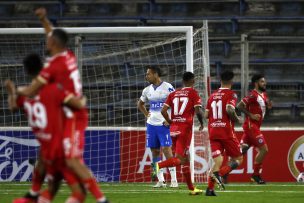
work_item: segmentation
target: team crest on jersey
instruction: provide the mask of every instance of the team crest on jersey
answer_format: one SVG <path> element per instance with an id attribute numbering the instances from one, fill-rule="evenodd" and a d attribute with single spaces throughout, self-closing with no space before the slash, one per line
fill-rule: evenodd
<path id="1" fill-rule="evenodd" d="M 234 92 L 233 97 L 237 99 L 238 98 L 236 92 L 235 94 Z"/>
<path id="2" fill-rule="evenodd" d="M 172 88 L 168 88 L 169 93 L 170 92 L 173 92 L 175 90 Z"/>
<path id="3" fill-rule="evenodd" d="M 287 156 L 288 162 L 288 166 L 290 171 L 294 178 L 298 178 L 296 177 L 300 174 L 299 173 L 304 171 L 304 135 L 303 135 L 297 139 L 291 146 L 289 150 L 288 157 Z"/>

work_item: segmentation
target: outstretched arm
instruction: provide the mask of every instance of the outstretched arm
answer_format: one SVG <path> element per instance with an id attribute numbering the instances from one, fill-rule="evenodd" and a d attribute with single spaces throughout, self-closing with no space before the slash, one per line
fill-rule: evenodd
<path id="1" fill-rule="evenodd" d="M 69 98 L 68 96 L 65 101 L 64 101 L 66 105 L 72 108 L 77 109 L 81 109 L 85 107 L 86 105 L 87 100 L 86 97 L 82 96 L 84 97 L 78 98 L 74 96 L 72 94 Z"/>
<path id="2" fill-rule="evenodd" d="M 17 102 L 16 103 L 17 98 L 16 93 L 16 88 L 14 83 L 10 80 L 6 80 L 4 84 L 4 85 L 6 88 L 8 95 L 8 105 L 10 110 L 13 111 L 17 109 L 18 109 Z"/>
<path id="3" fill-rule="evenodd" d="M 35 10 L 35 14 L 38 18 L 42 24 L 45 30 L 46 35 L 47 35 L 52 32 L 53 27 L 52 26 L 51 22 L 48 20 L 47 16 L 47 12 L 45 8 L 39 8 Z"/>
<path id="4" fill-rule="evenodd" d="M 32 82 L 29 86 L 26 86 L 18 87 L 17 92 L 18 95 L 20 95 L 28 97 L 32 97 L 36 95 L 41 87 L 45 84 L 43 83 L 36 78 Z"/>

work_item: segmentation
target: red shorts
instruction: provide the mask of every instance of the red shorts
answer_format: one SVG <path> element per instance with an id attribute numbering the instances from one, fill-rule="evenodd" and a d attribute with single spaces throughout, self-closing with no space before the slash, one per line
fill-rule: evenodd
<path id="1" fill-rule="evenodd" d="M 238 142 L 237 138 L 233 137 L 234 138 L 224 139 L 211 139 L 210 142 L 211 150 L 212 154 L 212 158 L 214 158 L 220 155 L 224 155 L 223 154 L 225 150 L 226 155 L 231 157 L 233 158 L 238 157 L 242 155 L 241 152 L 239 141 Z"/>
<path id="2" fill-rule="evenodd" d="M 74 118 L 69 118 L 71 119 L 66 119 L 65 123 L 65 127 L 63 143 L 64 153 L 65 158 L 69 159 L 70 158 L 82 158 L 83 156 L 84 147 L 85 139 L 85 130 L 87 126 L 87 120 L 78 120 Z"/>
<path id="3" fill-rule="evenodd" d="M 241 140 L 241 144 L 243 143 L 248 145 L 251 146 L 258 147 L 258 148 L 262 146 L 267 144 L 263 134 L 261 132 L 259 128 L 255 127 L 250 127 L 252 128 L 244 128 L 244 132 Z"/>
<path id="4" fill-rule="evenodd" d="M 51 181 L 52 180 L 56 179 L 57 180 L 65 179 L 68 185 L 73 185 L 77 183 L 81 183 L 79 178 L 75 175 L 73 171 L 66 166 L 65 161 L 64 159 L 59 159 L 49 163 L 45 162 L 47 174 L 47 179 Z"/>
<path id="5" fill-rule="evenodd" d="M 178 154 L 182 156 L 188 156 L 189 152 L 189 149 L 192 137 L 192 125 L 186 124 L 174 124 L 170 126 L 170 131 L 171 137 L 177 136 L 176 137 L 175 145 L 173 141 L 173 143 L 175 150 L 175 154 Z"/>
<path id="6" fill-rule="evenodd" d="M 39 152 L 42 159 L 47 161 L 51 161 L 62 158 L 64 157 L 63 148 L 61 142 L 62 144 L 62 137 L 57 141 L 59 142 L 55 142 L 49 141 L 51 142 L 40 141 L 40 150 Z"/>

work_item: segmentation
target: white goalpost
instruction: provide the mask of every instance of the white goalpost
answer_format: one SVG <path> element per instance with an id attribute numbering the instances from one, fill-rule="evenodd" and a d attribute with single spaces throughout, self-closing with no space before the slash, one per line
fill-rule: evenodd
<path id="1" fill-rule="evenodd" d="M 195 30 L 190 26 L 142 27 L 100 27 L 78 28 L 64 28 L 69 34 L 69 48 L 73 50 L 78 59 L 78 64 L 82 78 L 84 94 L 88 97 L 89 125 L 86 135 L 86 145 L 84 157 L 86 162 L 92 170 L 98 181 L 145 182 L 150 181 L 150 175 L 151 151 L 145 149 L 145 118 L 136 107 L 136 103 L 144 87 L 148 85 L 145 79 L 145 68 L 149 65 L 159 67 L 164 74 L 162 80 L 169 82 L 176 88 L 180 87 L 183 72 L 188 71 L 194 72 L 196 79 L 196 87 L 205 104 L 210 91 L 209 78 L 210 77 L 209 64 L 208 31 L 207 20 L 203 27 Z M 31 160 L 36 158 L 37 150 L 37 145 L 24 143 L 25 139 L 35 140 L 27 126 L 26 119 L 21 111 L 14 114 L 10 113 L 7 108 L 5 91 L 2 86 L 0 93 L 0 167 L 0 181 L 25 180 L 30 179 Z M 30 80 L 26 75 L 22 66 L 22 60 L 27 54 L 35 52 L 45 57 L 45 36 L 42 28 L 1 28 L 0 33 L 0 83 L 9 78 L 19 85 L 29 84 Z M 206 182 L 206 173 L 208 168 L 209 154 L 209 146 L 207 133 L 195 130 L 191 146 L 191 165 L 194 182 Z M 180 182 L 183 177 L 178 170 Z"/>

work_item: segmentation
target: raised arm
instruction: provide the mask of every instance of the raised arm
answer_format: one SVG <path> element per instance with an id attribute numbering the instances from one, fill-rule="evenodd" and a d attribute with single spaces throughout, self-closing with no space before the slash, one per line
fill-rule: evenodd
<path id="1" fill-rule="evenodd" d="M 39 8 L 35 10 L 35 14 L 38 18 L 42 24 L 45 30 L 46 35 L 47 35 L 52 32 L 53 27 L 52 26 L 51 22 L 48 20 L 47 16 L 47 12 L 45 8 Z"/>
<path id="2" fill-rule="evenodd" d="M 10 110 L 13 111 L 18 109 L 18 108 L 16 100 L 17 100 L 16 89 L 15 84 L 10 80 L 6 80 L 4 84 L 4 85 L 6 88 L 8 95 L 8 105 Z"/>

